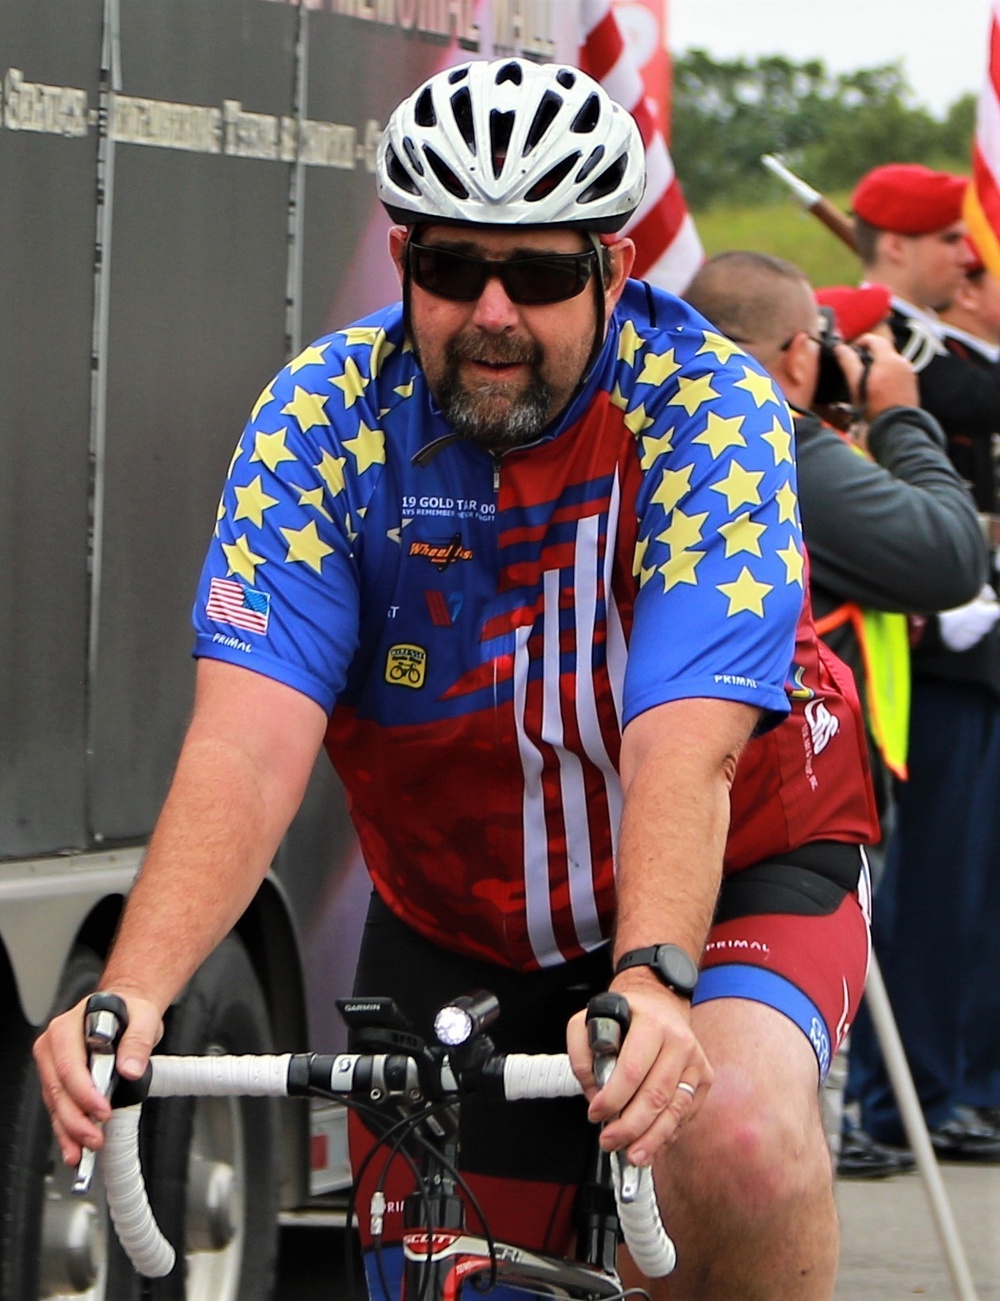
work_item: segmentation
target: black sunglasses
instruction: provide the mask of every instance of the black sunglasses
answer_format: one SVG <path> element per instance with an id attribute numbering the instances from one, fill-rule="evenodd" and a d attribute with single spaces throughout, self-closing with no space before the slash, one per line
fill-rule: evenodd
<path id="1" fill-rule="evenodd" d="M 572 254 L 547 254 L 500 260 L 479 258 L 436 246 L 424 245 L 411 240 L 407 244 L 408 265 L 414 281 L 422 289 L 438 297 L 461 302 L 471 302 L 478 299 L 492 275 L 499 278 L 509 299 L 518 305 L 546 305 L 568 300 L 580 294 L 591 279 L 596 264 L 596 253 L 594 249 Z"/>

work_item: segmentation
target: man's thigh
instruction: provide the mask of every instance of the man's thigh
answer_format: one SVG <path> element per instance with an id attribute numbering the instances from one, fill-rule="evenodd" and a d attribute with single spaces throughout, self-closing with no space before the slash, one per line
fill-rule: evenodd
<path id="1" fill-rule="evenodd" d="M 838 881 L 795 863 L 764 863 L 725 880 L 716 917 L 705 948 L 694 1010 L 696 1032 L 712 1002 L 732 1002 L 734 1052 L 741 1041 L 739 1032 L 747 1003 L 764 1007 L 776 1015 L 775 1032 L 767 1038 L 768 1051 L 799 1040 L 780 1032 L 792 1027 L 812 1054 L 813 1086 L 822 1080 L 860 1005 L 870 957 L 870 913 L 867 869 L 858 847 L 838 846 L 857 864 L 858 878 L 854 888 L 846 889 L 843 871 Z M 725 1041 L 718 1043 L 716 1053 L 728 1054 Z M 756 1026 L 757 1018 L 747 1018 L 747 1026 Z M 703 1041 L 715 1068 L 718 1064 Z"/>

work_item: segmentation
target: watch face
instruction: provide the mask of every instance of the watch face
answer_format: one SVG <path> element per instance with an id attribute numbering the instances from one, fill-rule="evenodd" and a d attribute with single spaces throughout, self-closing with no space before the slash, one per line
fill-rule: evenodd
<path id="1" fill-rule="evenodd" d="M 694 991 L 698 977 L 698 968 L 684 951 L 674 945 L 660 945 L 656 953 L 656 965 L 665 983 L 680 993 L 690 995 Z"/>

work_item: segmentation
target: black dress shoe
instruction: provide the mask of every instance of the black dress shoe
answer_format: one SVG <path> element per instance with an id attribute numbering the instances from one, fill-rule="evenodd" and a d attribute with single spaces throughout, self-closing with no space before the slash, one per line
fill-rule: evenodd
<path id="1" fill-rule="evenodd" d="M 993 1106 L 977 1107 L 968 1107 L 968 1110 L 974 1115 L 979 1122 L 991 1127 L 1000 1134 L 1000 1107 Z"/>
<path id="2" fill-rule="evenodd" d="M 841 1134 L 840 1150 L 837 1165 L 838 1177 L 876 1179 L 908 1172 L 915 1167 L 915 1159 L 909 1151 L 880 1144 L 856 1124 L 845 1120 Z"/>
<path id="3" fill-rule="evenodd" d="M 942 1125 L 929 1130 L 931 1142 L 939 1159 L 953 1161 L 974 1161 L 990 1163 L 1000 1163 L 1000 1130 L 982 1117 L 976 1109 L 957 1105 L 951 1118 Z"/>

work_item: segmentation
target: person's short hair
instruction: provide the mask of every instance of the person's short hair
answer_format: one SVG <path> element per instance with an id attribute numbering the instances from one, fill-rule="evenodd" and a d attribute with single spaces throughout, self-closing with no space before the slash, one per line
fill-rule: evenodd
<path id="1" fill-rule="evenodd" d="M 871 265 L 877 258 L 879 237 L 885 232 L 854 214 L 853 222 L 855 241 L 858 255 L 865 266 Z"/>
<path id="2" fill-rule="evenodd" d="M 728 338 L 745 345 L 766 344 L 774 341 L 788 323 L 782 317 L 781 309 L 790 298 L 789 289 L 803 287 L 811 292 L 808 279 L 800 268 L 788 260 L 762 252 L 734 250 L 718 254 L 704 263 L 685 292 L 684 299 Z"/>

